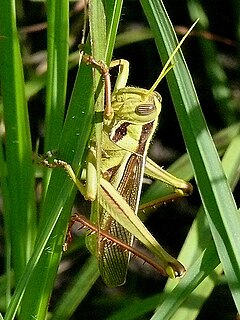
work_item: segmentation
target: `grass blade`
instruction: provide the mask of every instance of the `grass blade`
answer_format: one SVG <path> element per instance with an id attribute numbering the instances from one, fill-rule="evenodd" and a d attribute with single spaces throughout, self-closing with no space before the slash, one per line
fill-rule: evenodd
<path id="1" fill-rule="evenodd" d="M 91 257 L 85 264 L 78 274 L 76 276 L 73 282 L 71 287 L 65 291 L 61 299 L 58 303 L 52 316 L 52 319 L 56 320 L 60 320 L 69 319 L 72 315 L 77 307 L 85 297 L 99 276 L 98 264 L 95 257 Z"/>
<path id="2" fill-rule="evenodd" d="M 17 33 L 16 22 L 15 5 L 13 1 L 8 1 L 2 5 L 2 9 L 0 15 L 0 28 L 1 32 L 0 47 L 0 72 L 3 102 L 4 123 L 6 132 L 6 136 L 2 142 L 1 151 L 1 186 L 3 191 L 4 213 L 4 219 L 6 234 L 6 269 L 9 276 L 8 285 L 7 300 L 9 300 L 10 278 L 10 271 L 11 259 L 15 275 L 16 282 L 19 280 L 32 253 L 36 236 L 36 210 L 34 190 L 34 170 L 32 160 L 32 147 L 28 115 L 27 102 L 25 94 L 23 68 L 21 57 L 19 41 Z"/>
<path id="3" fill-rule="evenodd" d="M 176 57 L 177 62 L 173 68 L 173 72 L 167 76 L 171 93 L 187 147 L 190 155 L 196 179 L 212 233 L 217 249 L 218 254 L 222 262 L 231 291 L 238 309 L 240 309 L 240 291 L 236 289 L 236 285 L 240 280 L 240 251 L 236 235 L 239 233 L 240 224 L 235 203 L 224 173 L 218 156 L 202 114 L 192 81 L 181 54 Z M 163 59 L 173 51 L 176 46 L 176 38 L 172 27 L 170 23 L 164 7 L 161 1 L 142 1 L 141 2 L 155 36 L 156 43 L 159 51 Z"/>

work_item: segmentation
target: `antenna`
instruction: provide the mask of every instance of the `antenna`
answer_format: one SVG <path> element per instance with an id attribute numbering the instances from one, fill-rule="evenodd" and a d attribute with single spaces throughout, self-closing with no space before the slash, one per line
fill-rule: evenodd
<path id="1" fill-rule="evenodd" d="M 148 91 L 147 95 L 149 95 L 153 93 L 158 85 L 161 81 L 172 68 L 173 68 L 174 64 L 172 64 L 172 61 L 174 57 L 181 47 L 183 43 L 188 36 L 191 32 L 199 20 L 198 18 L 186 33 L 181 40 L 168 59 L 163 68 L 160 74 L 157 79 L 152 86 Z"/>

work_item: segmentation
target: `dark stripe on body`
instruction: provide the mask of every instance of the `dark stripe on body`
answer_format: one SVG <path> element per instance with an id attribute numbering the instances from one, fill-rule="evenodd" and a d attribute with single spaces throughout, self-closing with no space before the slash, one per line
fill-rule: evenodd
<path id="1" fill-rule="evenodd" d="M 121 140 L 123 139 L 123 137 L 127 135 L 127 127 L 132 123 L 126 122 L 123 123 L 123 124 L 118 127 L 115 131 L 115 133 L 111 140 L 116 143 Z"/>

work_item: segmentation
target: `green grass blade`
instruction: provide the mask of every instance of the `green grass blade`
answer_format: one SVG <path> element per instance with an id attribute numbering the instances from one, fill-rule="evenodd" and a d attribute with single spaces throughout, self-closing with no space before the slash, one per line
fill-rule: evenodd
<path id="1" fill-rule="evenodd" d="M 240 290 L 236 290 L 236 285 L 240 280 L 240 250 L 238 245 L 236 235 L 239 234 L 240 223 L 233 197 L 220 163 L 219 159 L 202 114 L 192 81 L 181 54 L 179 53 L 176 57 L 177 62 L 174 67 L 172 73 L 167 76 L 171 93 L 184 137 L 194 169 L 196 179 L 207 216 L 220 259 L 223 265 L 230 288 L 239 311 L 240 307 Z M 141 1 L 151 27 L 155 36 L 156 43 L 159 51 L 164 60 L 173 51 L 176 46 L 176 42 L 173 29 L 170 23 L 162 3 L 153 0 L 151 1 Z"/>
<path id="2" fill-rule="evenodd" d="M 156 295 L 148 297 L 144 299 L 141 299 L 137 298 L 135 302 L 132 298 L 131 304 L 127 303 L 127 307 L 123 308 L 117 312 L 116 312 L 108 317 L 107 316 L 107 320 L 120 320 L 124 319 L 129 320 L 148 319 L 146 314 L 150 312 L 155 309 L 162 295 L 160 294 L 156 294 Z"/>
<path id="3" fill-rule="evenodd" d="M 55 1 L 49 0 L 47 1 L 48 13 L 48 59 L 47 63 L 48 67 L 47 78 L 46 106 L 45 133 L 45 152 L 54 149 L 58 143 L 59 137 L 61 133 L 64 118 L 66 94 L 68 65 L 69 37 L 69 1 L 62 1 L 58 3 Z"/>
<path id="4" fill-rule="evenodd" d="M 42 289 L 37 290 L 36 283 L 42 286 L 46 285 L 45 289 L 50 294 L 61 254 L 61 246 L 69 217 L 71 204 L 73 200 L 73 194 L 70 196 L 73 189 L 73 184 L 63 171 L 59 170 L 55 170 L 52 175 L 45 201 L 43 211 L 46 218 L 42 222 L 41 232 L 33 254 L 17 287 L 6 315 L 6 319 L 13 319 L 15 313 L 21 301 L 25 288 L 32 276 L 32 281 L 29 285 L 29 294 L 34 291 L 37 295 Z M 83 78 L 86 79 L 86 86 L 82 86 L 81 80 L 83 72 L 77 78 L 67 118 L 65 122 L 64 130 L 60 140 L 59 149 L 62 153 L 67 152 L 66 159 L 75 156 L 73 162 L 75 167 L 81 160 L 84 151 L 83 147 L 86 143 L 88 139 L 91 126 L 91 121 L 92 113 L 86 109 L 87 102 L 85 94 L 91 87 L 85 72 Z M 48 303 L 48 297 L 44 296 L 43 304 L 40 309 L 41 314 L 45 314 Z M 46 254 L 44 254 L 37 268 L 36 266 L 44 249 L 46 245 Z M 52 240 L 47 246 L 46 244 L 51 234 Z M 79 105 L 79 101 L 86 102 L 84 106 Z M 35 307 L 39 310 L 39 301 Z M 79 117 L 82 113 L 81 123 Z M 34 301 L 38 301 L 35 295 Z M 58 226 L 55 225 L 59 219 Z M 84 70 L 88 73 L 88 68 Z M 80 132 L 80 127 L 84 130 Z M 62 210 L 66 205 L 66 210 Z M 41 272 L 45 269 L 45 273 Z"/>
<path id="5" fill-rule="evenodd" d="M 6 315 L 6 319 L 13 319 L 22 298 L 27 285 L 29 282 L 28 292 L 25 299 L 32 302 L 28 304 L 28 309 L 21 311 L 31 314 L 38 313 L 40 319 L 45 315 L 48 304 L 49 295 L 51 291 L 61 253 L 61 245 L 69 216 L 71 203 L 73 196 L 68 197 L 73 189 L 73 184 L 66 175 L 65 173 L 60 170 L 53 171 L 53 181 L 51 185 L 51 192 L 50 187 L 46 196 L 43 211 L 39 237 L 33 255 L 26 268 L 23 276 L 17 287 Z M 79 166 L 91 128 L 91 123 L 92 111 L 88 111 L 87 107 L 90 103 L 89 96 L 91 96 L 91 69 L 85 68 L 83 72 L 81 67 L 81 74 L 77 76 L 76 82 L 69 108 L 67 117 L 59 146 L 59 153 L 61 158 L 73 163 L 74 167 Z M 40 263 L 33 276 L 33 271 L 45 247 L 47 241 L 51 235 L 53 240 L 46 246 L 46 254 L 44 254 Z M 59 218 L 62 213 L 61 219 L 53 234 L 51 234 L 55 225 Z M 68 206 L 64 212 L 63 208 L 68 200 Z M 44 296 L 41 290 L 45 290 Z M 83 83 L 81 79 L 86 79 Z M 45 273 L 41 272 L 45 269 Z M 29 283 L 30 277 L 32 281 Z M 81 100 L 81 105 L 78 104 Z"/>
<path id="6" fill-rule="evenodd" d="M 1 70 L 0 70 L 2 89 L 4 112 L 4 120 L 6 133 L 5 150 L 6 164 L 2 167 L 6 169 L 6 182 L 2 187 L 7 187 L 3 194 L 9 198 L 4 200 L 6 207 L 5 215 L 6 230 L 10 233 L 11 245 L 13 266 L 15 273 L 16 281 L 18 281 L 23 272 L 24 268 L 32 253 L 36 234 L 36 212 L 34 190 L 34 173 L 32 161 L 32 148 L 30 134 L 30 130 L 24 84 L 23 67 L 21 59 L 20 49 L 16 26 L 15 6 L 13 1 L 6 1 L 2 6 L 0 16 L 0 28 L 2 37 L 0 41 L 0 58 Z"/>
<path id="7" fill-rule="evenodd" d="M 2 295 L 5 295 L 6 301 L 6 305 L 8 305 L 10 301 L 11 295 L 12 272 L 11 259 L 11 233 L 9 229 L 7 229 L 11 227 L 11 221 L 10 208 L 9 202 L 10 200 L 8 187 L 7 180 L 6 176 L 7 176 L 5 159 L 4 158 L 4 152 L 2 142 L 1 140 L 0 149 L 0 166 L 1 188 L 4 204 L 4 213 L 3 217 L 4 221 L 5 237 L 5 269 L 4 269 L 6 276 L 6 282 L 4 286 L 4 291 Z"/>
<path id="8" fill-rule="evenodd" d="M 35 299 L 32 303 L 33 311 L 38 314 L 40 320 L 46 313 L 46 309 L 48 305 L 49 296 L 51 293 L 58 266 L 61 256 L 62 246 L 68 221 L 70 217 L 71 209 L 75 192 L 73 183 L 65 173 L 61 169 L 53 171 L 43 207 L 42 219 L 41 223 L 40 230 L 48 230 L 57 223 L 51 235 L 51 237 L 45 249 L 46 253 L 42 255 L 41 259 L 34 273 L 32 280 L 29 285 L 29 293 L 26 297 L 26 301 L 30 300 L 32 292 L 35 292 Z M 88 139 L 91 128 L 91 121 L 92 113 L 86 109 L 89 103 L 84 96 L 91 88 L 91 86 L 86 87 L 82 85 L 82 78 L 89 85 L 87 75 L 82 73 L 78 75 L 69 108 L 59 145 L 59 157 L 73 163 L 74 167 L 81 161 L 84 152 L 84 148 Z M 81 108 L 79 101 L 82 103 L 87 102 Z M 42 239 L 43 235 L 41 233 L 38 240 Z M 36 296 L 40 299 L 34 305 L 34 301 L 37 301 Z M 41 274 L 41 270 L 46 270 L 44 274 Z M 46 293 L 43 297 L 41 291 Z M 30 313 L 30 308 L 25 311 Z M 80 167 L 78 166 L 77 173 Z M 47 235 L 44 232 L 44 237 Z"/>
<path id="9" fill-rule="evenodd" d="M 61 299 L 58 303 L 53 314 L 51 319 L 58 320 L 70 319 L 75 310 L 85 297 L 99 276 L 99 271 L 97 262 L 94 256 L 89 258 L 89 259 L 81 269 L 79 273 L 76 276 L 72 283 L 71 287 L 65 291 Z"/>
<path id="10" fill-rule="evenodd" d="M 98 61 L 103 60 L 105 56 L 106 40 L 106 24 L 104 23 L 99 24 L 99 21 L 102 19 L 106 20 L 106 16 L 104 10 L 104 5 L 103 1 L 92 0 L 89 5 L 89 23 L 90 29 L 91 49 L 91 53 L 94 58 Z M 96 114 L 101 115 L 100 121 L 96 121 L 94 125 L 94 135 L 96 146 L 96 181 L 88 181 L 88 183 L 96 183 L 98 187 L 100 184 L 101 166 L 101 159 L 102 145 L 101 147 L 103 125 L 102 127 L 104 104 L 104 87 L 100 72 L 95 68 L 93 68 L 93 90 L 95 98 L 94 105 L 94 109 Z M 99 187 L 96 190 L 96 197 L 94 201 L 91 206 L 91 220 L 95 216 L 98 222 L 100 218 L 99 189 Z M 97 240 L 93 244 L 94 248 L 94 252 L 97 252 L 98 244 Z M 89 242 L 92 238 L 86 237 L 86 246 L 90 249 Z M 97 260 L 98 258 L 97 254 L 96 256 Z"/>
<path id="11" fill-rule="evenodd" d="M 203 210 L 200 210 L 197 217 L 194 222 L 183 247 L 179 256 L 179 260 L 185 261 L 187 266 L 192 265 L 202 251 L 208 244 L 211 238 L 210 232 Z M 210 276 L 205 279 L 193 292 L 190 296 L 188 296 L 184 302 L 174 315 L 173 319 L 185 319 L 187 315 L 189 319 L 195 319 L 203 304 L 211 293 L 215 285 L 218 283 L 219 277 L 223 272 L 222 266 L 219 265 Z M 239 177 L 238 169 L 240 161 L 240 152 L 236 152 L 236 150 L 240 150 L 240 136 L 238 135 L 233 139 L 224 156 L 222 163 L 232 189 L 234 189 L 235 184 Z M 169 282 L 166 287 L 166 292 L 168 292 L 167 300 L 171 301 L 172 297 L 170 292 L 173 284 Z M 194 308 L 188 309 L 189 304 L 194 306 Z M 170 305 L 169 306 L 169 312 L 172 312 Z M 164 305 L 167 305 L 167 301 L 164 301 Z M 193 256 L 192 252 L 196 253 Z"/>
<path id="12" fill-rule="evenodd" d="M 49 24 L 48 33 L 48 72 L 46 108 L 46 131 L 45 150 L 53 149 L 57 147 L 58 142 L 62 128 L 65 105 L 67 71 L 68 51 L 68 16 L 69 6 L 68 1 L 60 1 L 62 2 L 56 5 L 54 1 L 48 0 L 48 20 Z M 55 272 L 54 264 L 58 262 L 56 253 L 54 256 L 54 249 L 58 243 L 57 239 L 55 243 L 54 240 L 46 251 L 49 251 L 49 255 L 45 254 L 41 260 L 36 271 L 33 276 L 25 293 L 23 300 L 20 314 L 20 318 L 24 319 L 28 318 L 30 314 L 35 314 L 40 319 L 44 317 L 49 299 L 49 295 L 51 291 Z M 43 261 L 50 261 L 49 270 L 49 274 L 45 273 L 44 281 L 39 275 L 39 271 L 42 267 L 41 262 Z M 45 224 L 48 220 L 48 216 L 44 214 L 50 212 L 46 210 L 46 211 L 41 216 L 40 224 Z"/>
<path id="13" fill-rule="evenodd" d="M 211 242 L 203 253 L 195 262 L 188 271 L 187 275 L 182 279 L 171 293 L 171 300 L 167 296 L 159 300 L 159 306 L 151 320 L 162 319 L 166 320 L 171 318 L 178 309 L 186 297 L 188 297 L 193 290 L 206 278 L 219 263 L 219 259 L 216 253 L 216 250 L 213 242 Z"/>
<path id="14" fill-rule="evenodd" d="M 123 0 L 118 0 L 114 1 L 110 0 L 112 1 L 108 1 L 108 6 L 106 6 L 107 27 L 107 44 L 105 60 L 108 65 L 111 62 L 113 51 L 115 44 L 118 27 L 122 8 Z"/>

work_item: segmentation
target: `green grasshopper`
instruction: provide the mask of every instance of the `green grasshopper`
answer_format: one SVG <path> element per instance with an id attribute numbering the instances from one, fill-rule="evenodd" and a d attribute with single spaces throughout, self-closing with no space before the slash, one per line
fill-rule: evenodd
<path id="1" fill-rule="evenodd" d="M 161 181 L 175 188 L 175 194 L 173 198 L 189 195 L 192 191 L 191 184 L 173 176 L 161 168 L 147 157 L 148 148 L 158 122 L 158 117 L 161 110 L 161 96 L 154 91 L 161 80 L 172 67 L 171 61 L 183 42 L 194 26 L 194 24 L 183 38 L 170 57 L 158 78 L 150 90 L 126 86 L 129 72 L 129 63 L 122 59 L 112 62 L 109 68 L 119 66 L 120 70 L 112 94 L 108 67 L 102 62 L 98 62 L 88 55 L 83 56 L 86 63 L 99 70 L 105 79 L 106 103 L 103 122 L 101 167 L 100 186 L 97 185 L 96 156 L 96 141 L 93 137 L 89 144 L 89 149 L 87 161 L 85 184 L 78 180 L 69 164 L 60 160 L 54 160 L 54 164 L 44 163 L 50 167 L 63 166 L 85 198 L 92 201 L 96 199 L 97 191 L 99 189 L 99 196 L 97 200 L 100 204 L 100 210 L 92 212 L 90 223 L 82 217 L 75 217 L 72 221 L 78 221 L 89 227 L 92 231 L 86 240 L 88 249 L 97 257 L 102 278 L 107 285 L 116 286 L 124 284 L 126 277 L 131 251 L 138 255 L 132 248 L 134 236 L 144 244 L 156 257 L 158 268 L 163 275 L 173 278 L 184 274 L 185 268 L 180 262 L 168 254 L 155 239 L 137 216 L 144 173 L 153 178 Z"/>

